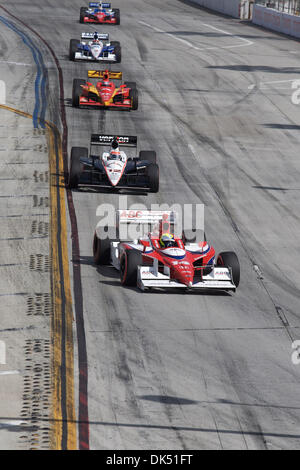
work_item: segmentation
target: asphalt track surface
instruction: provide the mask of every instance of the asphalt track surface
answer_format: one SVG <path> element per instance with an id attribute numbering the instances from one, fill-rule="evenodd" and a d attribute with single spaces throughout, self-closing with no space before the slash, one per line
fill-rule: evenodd
<path id="1" fill-rule="evenodd" d="M 26 2 L 19 0 L 0 3 L 36 31 L 55 52 L 63 75 L 64 103 L 61 102 L 57 69 L 49 50 L 33 32 L 4 12 L 0 15 L 11 21 L 30 37 L 41 51 L 44 64 L 39 60 L 40 77 L 26 73 L 25 56 L 34 65 L 34 55 L 19 35 L 2 22 L 0 38 L 6 52 L 2 59 L 11 74 L 8 89 L 9 102 L 42 120 L 46 117 L 63 131 L 59 118 L 64 106 L 68 131 L 68 146 L 87 146 L 91 132 L 137 135 L 141 149 L 157 150 L 160 168 L 160 192 L 156 195 L 128 196 L 128 204 L 205 203 L 205 228 L 207 237 L 218 251 L 236 250 L 241 264 L 241 283 L 235 295 L 188 293 L 146 293 L 121 287 L 117 273 L 112 268 L 96 268 L 92 261 L 92 237 L 97 220 L 96 209 L 102 203 L 119 204 L 117 195 L 74 191 L 67 201 L 70 214 L 68 233 L 70 269 L 74 291 L 74 346 L 76 359 L 75 378 L 76 414 L 80 417 L 78 447 L 96 449 L 299 449 L 300 435 L 299 367 L 291 362 L 292 342 L 299 338 L 300 297 L 299 210 L 299 153 L 300 135 L 299 107 L 291 102 L 291 84 L 299 75 L 299 42 L 224 16 L 214 14 L 181 0 L 165 0 L 163 6 L 160 0 L 129 0 L 113 5 L 121 8 L 121 26 L 100 28 L 122 44 L 122 64 L 113 68 L 122 70 L 126 80 L 136 81 L 140 95 L 139 111 L 132 112 L 103 112 L 73 109 L 71 105 L 72 78 L 84 78 L 89 65 L 68 61 L 69 39 L 79 37 L 82 30 L 93 31 L 98 28 L 80 25 L 78 19 L 81 4 L 78 0 L 61 2 L 31 0 Z M 47 71 L 47 87 L 37 111 L 35 80 L 40 84 L 39 96 L 43 96 L 43 66 Z"/>

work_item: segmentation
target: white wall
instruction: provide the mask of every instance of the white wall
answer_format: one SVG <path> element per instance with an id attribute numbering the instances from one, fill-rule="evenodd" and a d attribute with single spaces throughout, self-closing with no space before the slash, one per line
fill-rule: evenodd
<path id="1" fill-rule="evenodd" d="M 192 2 L 205 7 L 234 17 L 239 18 L 240 12 L 240 6 L 241 0 L 191 0 Z"/>
<path id="2" fill-rule="evenodd" d="M 253 17 L 252 19 L 253 23 L 267 28 L 275 31 L 290 35 L 295 37 L 300 38 L 300 17 L 297 16 L 279 12 L 275 10 L 259 5 L 254 5 L 253 10 Z"/>

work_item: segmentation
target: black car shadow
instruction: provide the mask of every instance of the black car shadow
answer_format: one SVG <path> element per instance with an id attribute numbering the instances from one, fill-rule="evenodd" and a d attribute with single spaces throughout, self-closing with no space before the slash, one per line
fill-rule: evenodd
<path id="1" fill-rule="evenodd" d="M 73 188 L 72 191 L 80 193 L 93 193 L 97 194 L 101 193 L 106 194 L 115 194 L 130 195 L 145 196 L 147 195 L 149 191 L 137 190 L 129 188 L 127 189 L 123 188 L 117 189 L 119 188 L 107 187 L 109 188 L 103 187 L 98 186 L 100 187 L 85 185 L 87 186 L 81 186 L 77 188 Z"/>

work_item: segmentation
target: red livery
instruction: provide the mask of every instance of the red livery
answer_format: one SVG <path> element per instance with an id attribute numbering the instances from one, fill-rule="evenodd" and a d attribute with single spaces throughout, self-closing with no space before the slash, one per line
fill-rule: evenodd
<path id="1" fill-rule="evenodd" d="M 95 3 L 90 3 L 88 7 L 81 7 L 80 12 L 80 23 L 109 24 L 116 25 L 120 24 L 120 9 L 112 9 L 110 3 L 97 2 Z"/>
<path id="2" fill-rule="evenodd" d="M 234 252 L 221 252 L 216 259 L 214 248 L 205 241 L 189 243 L 183 233 L 180 237 L 175 235 L 174 224 L 175 219 L 174 212 L 144 211 L 135 211 L 126 210 L 117 212 L 117 232 L 112 240 L 106 235 L 113 232 L 109 229 L 98 226 L 95 231 L 93 250 L 95 264 L 111 264 L 120 271 L 120 281 L 125 286 L 138 286 L 141 290 L 156 288 L 217 289 L 227 291 L 235 291 L 239 284 L 240 278 L 240 268 L 238 258 Z M 154 229 L 145 236 L 141 236 L 133 241 L 119 241 L 123 239 L 134 239 L 135 233 L 140 234 L 142 229 L 133 229 L 131 224 L 148 225 L 154 223 Z M 122 226 L 127 225 L 124 236 L 124 230 Z"/>
<path id="3" fill-rule="evenodd" d="M 108 108 L 115 108 L 131 110 L 138 110 L 138 92 L 135 82 L 127 82 L 117 86 L 111 79 L 122 80 L 122 72 L 110 72 L 107 70 L 104 71 L 88 71 L 88 78 L 102 78 L 95 85 L 89 81 L 74 79 L 73 83 L 72 104 L 73 107 L 85 107 Z"/>

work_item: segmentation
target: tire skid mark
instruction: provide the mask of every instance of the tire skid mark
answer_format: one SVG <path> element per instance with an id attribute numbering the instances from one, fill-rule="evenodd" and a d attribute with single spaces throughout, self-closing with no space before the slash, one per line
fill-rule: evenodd
<path id="1" fill-rule="evenodd" d="M 49 165 L 51 177 L 50 186 L 51 206 L 51 275 L 52 309 L 50 307 L 49 301 L 45 299 L 46 314 L 52 310 L 51 334 L 53 345 L 53 388 L 52 392 L 53 404 L 53 412 L 51 440 L 51 447 L 56 450 L 76 450 L 76 426 L 74 396 L 74 369 L 72 321 L 73 317 L 68 258 L 66 218 L 65 210 L 64 189 L 60 183 L 60 179 L 63 172 L 62 149 L 60 134 L 57 128 L 45 120 L 49 149 Z M 0 109 L 4 109 L 24 117 L 32 119 L 32 115 L 22 111 L 0 104 Z M 35 301 L 33 298 L 28 305 L 28 314 L 39 314 L 40 298 L 34 307 Z"/>
<path id="2" fill-rule="evenodd" d="M 19 29 L 11 22 L 4 17 L 0 16 L 0 21 L 6 26 L 17 34 L 21 38 L 24 43 L 30 50 L 37 68 L 37 71 L 35 83 L 35 105 L 33 113 L 33 120 L 34 128 L 41 126 L 41 128 L 45 129 L 45 116 L 47 104 L 46 89 L 47 82 L 48 78 L 47 70 L 44 63 L 42 53 L 33 42 L 30 37 L 23 32 Z M 40 97 L 40 92 L 41 94 L 41 100 Z"/>
<path id="3" fill-rule="evenodd" d="M 73 267 L 73 286 L 77 333 L 78 357 L 79 379 L 79 414 L 78 418 L 79 446 L 80 451 L 89 449 L 89 425 L 88 402 L 88 371 L 86 342 L 83 311 L 83 301 L 81 277 L 80 254 L 79 238 L 76 213 L 71 190 L 66 188 L 68 208 L 71 226 L 72 251 Z M 68 156 L 67 152 L 68 146 L 68 130 L 65 107 L 63 73 L 58 59 L 53 49 L 41 35 L 31 27 L 0 4 L 1 9 L 28 29 L 42 41 L 50 52 L 56 66 L 58 72 L 60 95 L 60 116 L 63 128 L 62 141 L 62 156 L 65 180 L 68 173 Z"/>

